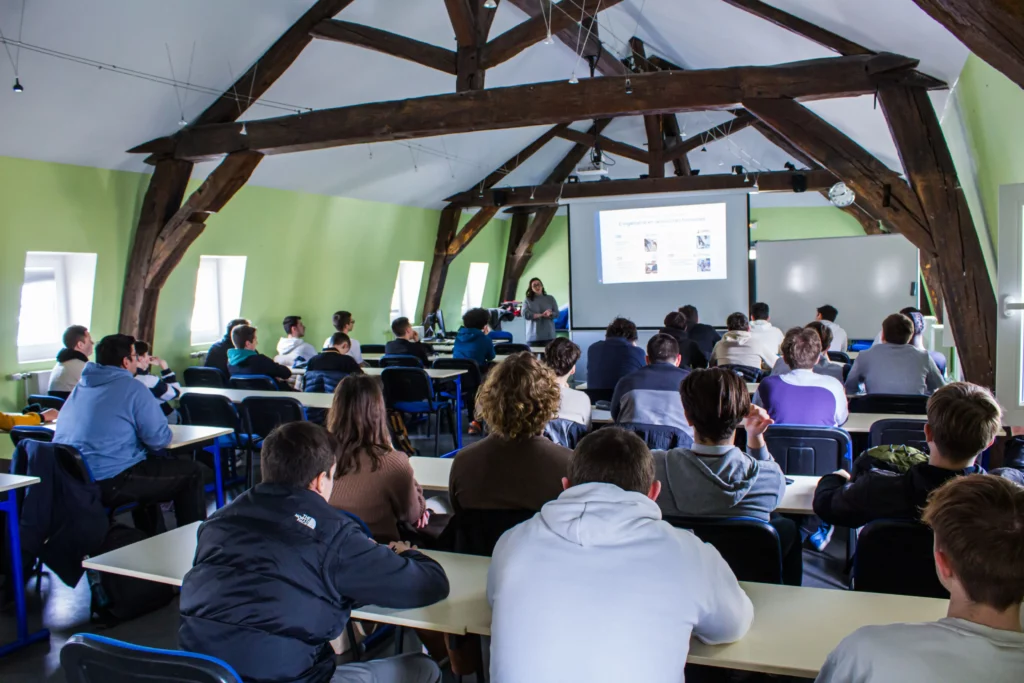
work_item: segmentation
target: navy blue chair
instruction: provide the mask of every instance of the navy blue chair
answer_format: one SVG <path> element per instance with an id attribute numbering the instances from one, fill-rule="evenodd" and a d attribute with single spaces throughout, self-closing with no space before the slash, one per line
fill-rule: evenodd
<path id="1" fill-rule="evenodd" d="M 203 449 L 211 456 L 215 479 L 212 488 L 206 487 L 215 493 L 218 509 L 225 504 L 225 488 L 241 483 L 243 479 L 236 474 L 234 454 L 225 461 L 221 457 L 223 449 L 238 450 L 248 447 L 251 437 L 243 431 L 240 417 L 236 408 L 230 399 L 217 394 L 204 394 L 186 393 L 179 398 L 179 408 L 184 424 L 201 426 L 222 427 L 232 429 L 233 433 L 216 438 L 215 444 Z"/>
<path id="2" fill-rule="evenodd" d="M 720 368 L 731 371 L 743 378 L 745 382 L 752 383 L 759 383 L 764 375 L 761 369 L 743 365 L 729 364 L 716 366 Z"/>
<path id="3" fill-rule="evenodd" d="M 520 509 L 462 509 L 453 516 L 438 543 L 449 543 L 453 551 L 458 553 L 490 557 L 497 542 L 506 531 L 519 524 L 532 518 L 537 511 Z"/>
<path id="4" fill-rule="evenodd" d="M 496 355 L 509 355 L 525 351 L 530 352 L 534 350 L 527 344 L 503 342 L 494 345 Z"/>
<path id="5" fill-rule="evenodd" d="M 10 436 L 14 446 L 17 447 L 18 443 L 23 440 L 28 439 L 48 442 L 52 442 L 54 435 L 54 430 L 43 426 L 16 426 L 10 432 Z"/>
<path id="6" fill-rule="evenodd" d="M 768 449 L 785 474 L 819 476 L 831 473 L 841 468 L 849 470 L 852 462 L 852 441 L 849 433 L 840 428 L 790 425 L 772 425 L 765 431 L 764 436 Z"/>
<path id="7" fill-rule="evenodd" d="M 227 381 L 223 373 L 217 368 L 211 367 L 193 366 L 185 369 L 183 375 L 184 383 L 186 387 L 197 387 L 226 388 Z"/>
<path id="8" fill-rule="evenodd" d="M 423 368 L 423 363 L 418 357 L 410 355 L 396 354 L 386 354 L 379 360 L 379 367 L 383 368 L 392 367 L 402 367 Z"/>
<path id="9" fill-rule="evenodd" d="M 241 404 L 241 412 L 243 431 L 248 436 L 246 453 L 247 485 L 251 488 L 255 483 L 254 460 L 264 440 L 278 425 L 294 421 L 305 421 L 307 417 L 304 406 L 296 399 L 283 394 L 279 397 L 246 397 Z"/>
<path id="10" fill-rule="evenodd" d="M 385 344 L 361 344 L 361 353 L 366 354 L 386 354 Z"/>
<path id="11" fill-rule="evenodd" d="M 487 336 L 495 342 L 512 342 L 514 338 L 511 332 L 500 330 L 491 330 Z"/>
<path id="12" fill-rule="evenodd" d="M 851 364 L 852 360 L 848 354 L 844 352 L 838 351 L 828 351 L 827 356 L 830 361 L 836 362 L 844 364 Z"/>
<path id="13" fill-rule="evenodd" d="M 927 404 L 929 397 L 920 395 L 882 394 L 866 394 L 849 397 L 849 413 L 877 413 L 927 415 Z"/>
<path id="14" fill-rule="evenodd" d="M 61 665 L 68 683 L 202 683 L 241 683 L 242 679 L 232 667 L 222 660 L 201 654 L 139 646 L 99 635 L 82 633 L 71 636 L 60 652 Z"/>
<path id="15" fill-rule="evenodd" d="M 875 421 L 870 427 L 869 440 L 869 445 L 873 447 L 881 445 L 903 445 L 912 447 L 927 453 L 928 445 L 924 432 L 925 421 L 921 420 L 889 419 Z"/>
<path id="16" fill-rule="evenodd" d="M 65 400 L 59 397 L 47 395 L 35 394 L 28 396 L 27 402 L 29 405 L 36 404 L 45 409 L 54 409 L 59 410 L 63 407 Z"/>
<path id="17" fill-rule="evenodd" d="M 651 450 L 669 450 L 675 448 L 688 448 L 693 445 L 693 437 L 677 427 L 630 422 L 616 423 L 616 426 L 634 433 L 642 438 Z"/>
<path id="18" fill-rule="evenodd" d="M 555 443 L 570 449 L 574 449 L 579 442 L 588 433 L 585 425 L 579 423 L 565 418 L 556 418 L 549 421 L 545 427 L 543 436 Z"/>
<path id="19" fill-rule="evenodd" d="M 401 367 L 387 367 L 381 373 L 385 402 L 388 409 L 411 415 L 436 415 L 435 444 L 435 454 L 439 454 L 439 435 L 441 427 L 441 416 L 446 415 L 452 432 L 453 449 L 458 447 L 453 407 L 451 402 L 436 393 L 431 379 L 423 368 Z M 428 418 L 428 437 L 430 427 Z"/>
<path id="20" fill-rule="evenodd" d="M 782 584 L 783 577 L 781 544 L 776 530 L 770 523 L 751 517 L 705 518 L 664 516 L 664 520 L 675 527 L 689 529 L 700 539 L 716 548 L 733 571 L 738 580 L 765 583 Z"/>
<path id="21" fill-rule="evenodd" d="M 933 555 L 933 533 L 927 526 L 917 521 L 885 519 L 873 521 L 863 527 L 858 536 L 852 578 L 854 590 L 859 591 L 949 599 L 950 594 L 937 579 Z"/>
<path id="22" fill-rule="evenodd" d="M 449 370 L 466 370 L 466 373 L 460 376 L 462 395 L 462 405 L 466 408 L 472 420 L 474 416 L 476 394 L 483 380 L 481 369 L 475 360 L 470 359 L 438 358 L 432 362 L 432 369 Z M 447 398 L 454 398 L 454 380 L 441 383 L 441 395 Z"/>
<path id="23" fill-rule="evenodd" d="M 614 388 L 606 389 L 599 389 L 587 387 L 588 388 L 581 389 L 590 399 L 592 405 L 596 404 L 600 401 L 610 402 L 614 394 Z"/>
<path id="24" fill-rule="evenodd" d="M 279 387 L 274 378 L 264 375 L 258 375 L 240 374 L 231 376 L 229 383 L 229 387 L 233 389 L 250 390 L 275 391 L 279 391 Z"/>

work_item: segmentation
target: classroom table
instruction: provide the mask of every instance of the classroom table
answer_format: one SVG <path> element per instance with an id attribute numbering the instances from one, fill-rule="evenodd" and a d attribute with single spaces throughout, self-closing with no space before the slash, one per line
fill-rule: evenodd
<path id="1" fill-rule="evenodd" d="M 362 356 L 363 360 L 367 362 L 378 362 L 388 354 L 378 353 L 364 353 Z M 452 359 L 453 355 L 452 352 L 440 352 L 433 355 L 432 360 L 443 359 Z M 500 362 L 507 358 L 507 355 L 498 355 L 493 360 L 493 362 Z"/>
<path id="2" fill-rule="evenodd" d="M 0 474 L 0 510 L 6 514 L 8 528 L 7 533 L 12 570 L 9 578 L 13 581 L 17 627 L 17 635 L 13 641 L 0 645 L 0 657 L 16 650 L 34 643 L 49 640 L 49 630 L 43 629 L 29 633 L 20 539 L 20 524 L 18 516 L 17 495 L 18 490 L 41 482 L 38 477 L 7 474 Z"/>
<path id="3" fill-rule="evenodd" d="M 933 621 L 946 616 L 948 600 L 836 590 L 740 582 L 754 606 L 755 618 L 750 631 L 736 643 L 713 646 L 691 640 L 688 662 L 715 667 L 814 678 L 830 652 L 846 636 L 864 625 Z M 467 634 L 490 635 L 491 610 L 485 595 L 490 558 L 435 551 L 424 552 L 441 564 L 450 580 L 451 592 L 446 599 L 424 608 L 398 609 L 367 606 L 352 611 L 352 618 L 460 635 Z M 198 522 L 83 561 L 84 568 L 179 586 L 190 568 L 196 548 Z"/>
<path id="4" fill-rule="evenodd" d="M 746 383 L 747 388 L 749 393 L 752 395 L 757 391 L 759 384 L 757 383 Z M 583 391 L 587 389 L 587 383 L 583 382 L 576 385 L 574 388 L 578 390 Z"/>
<path id="5" fill-rule="evenodd" d="M 851 413 L 847 422 L 842 428 L 851 434 L 860 433 L 869 433 L 872 423 L 886 419 L 901 419 L 926 421 L 926 416 L 922 415 L 889 414 L 879 413 Z M 597 424 L 610 424 L 614 423 L 609 410 L 602 410 L 594 408 L 592 412 L 592 423 Z"/>

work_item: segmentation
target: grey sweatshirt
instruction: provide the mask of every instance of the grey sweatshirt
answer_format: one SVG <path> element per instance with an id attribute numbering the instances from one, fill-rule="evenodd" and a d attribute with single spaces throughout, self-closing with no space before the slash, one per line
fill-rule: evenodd
<path id="1" fill-rule="evenodd" d="M 858 394 L 862 383 L 865 388 L 865 393 L 900 394 L 911 395 L 929 395 L 944 385 L 943 377 L 928 353 L 909 344 L 899 344 L 881 343 L 861 352 L 855 360 L 845 383 L 847 394 Z"/>
<path id="2" fill-rule="evenodd" d="M 654 451 L 656 477 L 662 484 L 662 491 L 657 502 L 664 515 L 673 516 L 718 517 L 749 516 L 767 521 L 772 511 L 776 509 L 786 490 L 785 476 L 766 448 L 757 449 L 744 453 L 734 446 L 709 446 L 695 444 L 690 448 L 681 448 L 668 451 Z"/>
<path id="3" fill-rule="evenodd" d="M 542 341 L 549 341 L 554 339 L 556 335 L 554 322 L 554 318 L 559 311 L 557 303 L 553 296 L 547 294 L 535 295 L 534 300 L 524 299 L 522 309 L 522 316 L 526 324 L 526 332 L 527 342 Z M 533 319 L 534 315 L 542 313 L 547 310 L 552 310 L 553 317 Z"/>

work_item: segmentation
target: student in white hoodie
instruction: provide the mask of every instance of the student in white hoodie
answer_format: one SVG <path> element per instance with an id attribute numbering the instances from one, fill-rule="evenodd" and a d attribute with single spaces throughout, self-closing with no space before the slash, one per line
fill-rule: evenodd
<path id="1" fill-rule="evenodd" d="M 737 312 L 728 316 L 726 323 L 727 331 L 713 349 L 711 359 L 712 365 L 737 365 L 760 369 L 764 366 L 769 369 L 773 367 L 778 359 L 778 347 L 772 348 L 761 339 L 752 337 L 749 320 L 745 314 Z"/>
<path id="2" fill-rule="evenodd" d="M 832 305 L 826 304 L 817 309 L 816 321 L 820 321 L 828 327 L 833 333 L 833 339 L 827 351 L 841 352 L 847 353 L 849 340 L 846 331 L 835 322 L 838 315 L 838 310 Z"/>
<path id="3" fill-rule="evenodd" d="M 576 447 L 561 496 L 543 506 L 538 515 L 503 534 L 494 550 L 486 591 L 492 608 L 490 677 L 493 683 L 563 683 L 567 681 L 681 683 L 691 634 L 707 644 L 735 642 L 747 632 L 753 619 L 753 606 L 718 551 L 686 530 L 677 529 L 664 522 L 655 500 L 660 492 L 650 451 L 638 436 L 612 426 L 587 435 Z M 643 637 L 631 640 L 628 650 L 622 647 L 621 633 L 643 633 Z"/>
<path id="4" fill-rule="evenodd" d="M 753 338 L 762 343 L 766 348 L 774 353 L 778 354 L 785 335 L 781 329 L 771 324 L 770 319 L 770 309 L 768 303 L 758 302 L 751 307 L 750 331 Z"/>
<path id="5" fill-rule="evenodd" d="M 286 316 L 283 321 L 283 327 L 287 336 L 280 339 L 277 346 L 278 355 L 273 359 L 277 363 L 292 369 L 300 360 L 307 362 L 318 353 L 317 349 L 304 340 L 305 327 L 301 320 L 301 316 Z"/>

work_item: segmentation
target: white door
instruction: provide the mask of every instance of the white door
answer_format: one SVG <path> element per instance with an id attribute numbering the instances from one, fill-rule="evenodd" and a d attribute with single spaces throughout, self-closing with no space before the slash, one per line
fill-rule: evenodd
<path id="1" fill-rule="evenodd" d="M 1007 423 L 1014 426 L 1024 426 L 1024 253 L 1024 185 L 1007 185 L 1000 188 L 998 275 L 997 302 L 998 306 L 996 384 L 998 398 L 1006 411 Z"/>

